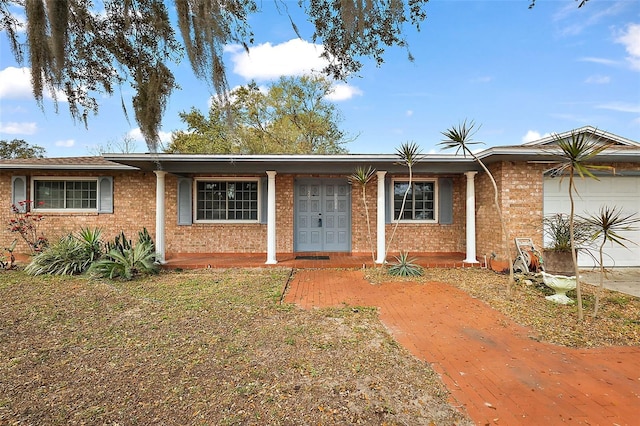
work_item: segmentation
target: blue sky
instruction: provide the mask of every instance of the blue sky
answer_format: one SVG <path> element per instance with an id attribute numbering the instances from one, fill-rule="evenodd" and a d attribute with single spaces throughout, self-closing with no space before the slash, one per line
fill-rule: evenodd
<path id="1" fill-rule="evenodd" d="M 387 50 L 384 64 L 378 67 L 368 59 L 359 74 L 336 86 L 332 97 L 343 117 L 341 128 L 357 139 L 346 147 L 352 153 L 393 153 L 402 142 L 415 141 L 426 152 L 439 152 L 440 132 L 464 119 L 475 120 L 481 127 L 475 138 L 489 146 L 511 145 L 533 140 L 553 132 L 562 132 L 588 125 L 640 142 L 640 3 L 636 0 L 592 0 L 580 9 L 573 0 L 538 0 L 535 9 L 528 10 L 529 0 L 432 0 L 426 6 L 427 16 L 419 33 L 409 26 L 404 27 L 415 62 L 407 61 L 407 51 L 399 47 Z M 46 98 L 43 112 L 33 100 L 28 76 L 13 59 L 4 33 L 0 39 L 0 139 L 22 139 L 45 148 L 49 157 L 91 155 L 99 147 L 116 146 L 127 134 L 136 141 L 136 151 L 147 151 L 135 122 L 127 122 L 121 108 L 119 91 L 113 98 L 100 97 L 100 115 L 90 117 L 88 130 L 70 118 L 66 103 L 60 101 L 57 115 L 50 100 Z M 294 0 L 288 4 L 305 41 L 297 38 L 286 17 L 273 10 L 271 0 L 261 2 L 264 12 L 252 18 L 256 39 L 249 56 L 235 46 L 228 46 L 225 57 L 231 88 L 252 81 L 265 85 L 283 75 L 298 75 L 323 66 L 317 55 L 323 46 L 310 43 L 311 30 Z M 181 88 L 172 95 L 163 119 L 162 134 L 167 142 L 172 131 L 185 129 L 177 114 L 195 107 L 206 113 L 211 92 L 207 84 L 194 78 L 186 58 L 174 71 Z M 130 99 L 132 92 L 127 85 L 120 90 L 125 99 Z"/>

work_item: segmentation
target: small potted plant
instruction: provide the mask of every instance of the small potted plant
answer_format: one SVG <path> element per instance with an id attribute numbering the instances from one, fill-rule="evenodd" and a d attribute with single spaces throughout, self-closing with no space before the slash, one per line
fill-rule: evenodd
<path id="1" fill-rule="evenodd" d="M 574 275 L 574 267 L 571 253 L 570 234 L 570 219 L 568 214 L 558 213 L 543 218 L 544 233 L 545 237 L 544 241 L 543 258 L 545 271 L 549 273 L 570 276 Z M 588 224 L 580 220 L 574 220 L 574 237 L 575 243 L 578 248 L 588 240 L 590 235 Z"/>

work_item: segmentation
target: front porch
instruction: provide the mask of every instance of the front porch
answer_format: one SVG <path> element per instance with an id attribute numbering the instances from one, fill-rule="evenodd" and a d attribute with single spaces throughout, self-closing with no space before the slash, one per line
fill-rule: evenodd
<path id="1" fill-rule="evenodd" d="M 300 252 L 302 253 L 278 253 L 276 264 L 265 264 L 266 253 L 249 254 L 243 253 L 208 253 L 176 254 L 169 257 L 162 266 L 167 269 L 192 269 L 225 268 L 266 267 L 281 267 L 303 269 L 361 268 L 366 267 L 370 268 L 375 266 L 370 254 L 328 253 Z M 426 268 L 448 268 L 485 267 L 484 262 L 470 264 L 464 260 L 466 255 L 462 253 L 410 253 L 410 257 L 415 259 L 415 263 Z M 389 263 L 395 262 L 395 257 L 391 255 L 386 258 Z"/>

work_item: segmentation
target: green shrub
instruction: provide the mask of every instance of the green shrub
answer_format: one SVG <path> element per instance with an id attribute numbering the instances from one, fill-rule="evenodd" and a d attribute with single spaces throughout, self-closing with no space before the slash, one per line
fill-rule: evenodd
<path id="1" fill-rule="evenodd" d="M 28 274 L 33 275 L 49 274 L 54 275 L 72 275 L 81 274 L 91 266 L 91 264 L 101 257 L 102 253 L 101 230 L 96 229 L 82 228 L 78 235 L 70 234 L 63 237 L 55 243 L 49 245 L 42 251 L 34 256 L 25 269 Z"/>
<path id="2" fill-rule="evenodd" d="M 410 260 L 408 252 L 401 252 L 400 255 L 395 257 L 397 262 L 397 263 L 391 265 L 388 270 L 389 274 L 395 276 L 419 276 L 423 275 L 423 268 L 415 263 L 415 259 L 411 258 Z"/>
<path id="3" fill-rule="evenodd" d="M 108 249 L 107 253 L 98 261 L 92 265 L 90 272 L 99 276 L 111 279 L 118 278 L 129 280 L 140 274 L 149 274 L 158 272 L 158 266 L 155 262 L 156 258 L 155 253 L 155 246 L 145 227 L 138 235 L 138 242 L 134 245 L 131 241 L 127 239 L 123 232 L 115 237 L 113 242 L 107 245 Z"/>

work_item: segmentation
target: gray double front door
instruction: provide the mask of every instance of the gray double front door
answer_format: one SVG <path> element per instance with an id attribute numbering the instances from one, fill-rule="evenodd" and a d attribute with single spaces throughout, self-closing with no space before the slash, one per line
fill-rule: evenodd
<path id="1" fill-rule="evenodd" d="M 294 228 L 294 249 L 298 252 L 349 252 L 351 247 L 351 209 L 350 186 L 345 179 L 299 179 L 295 181 Z"/>

